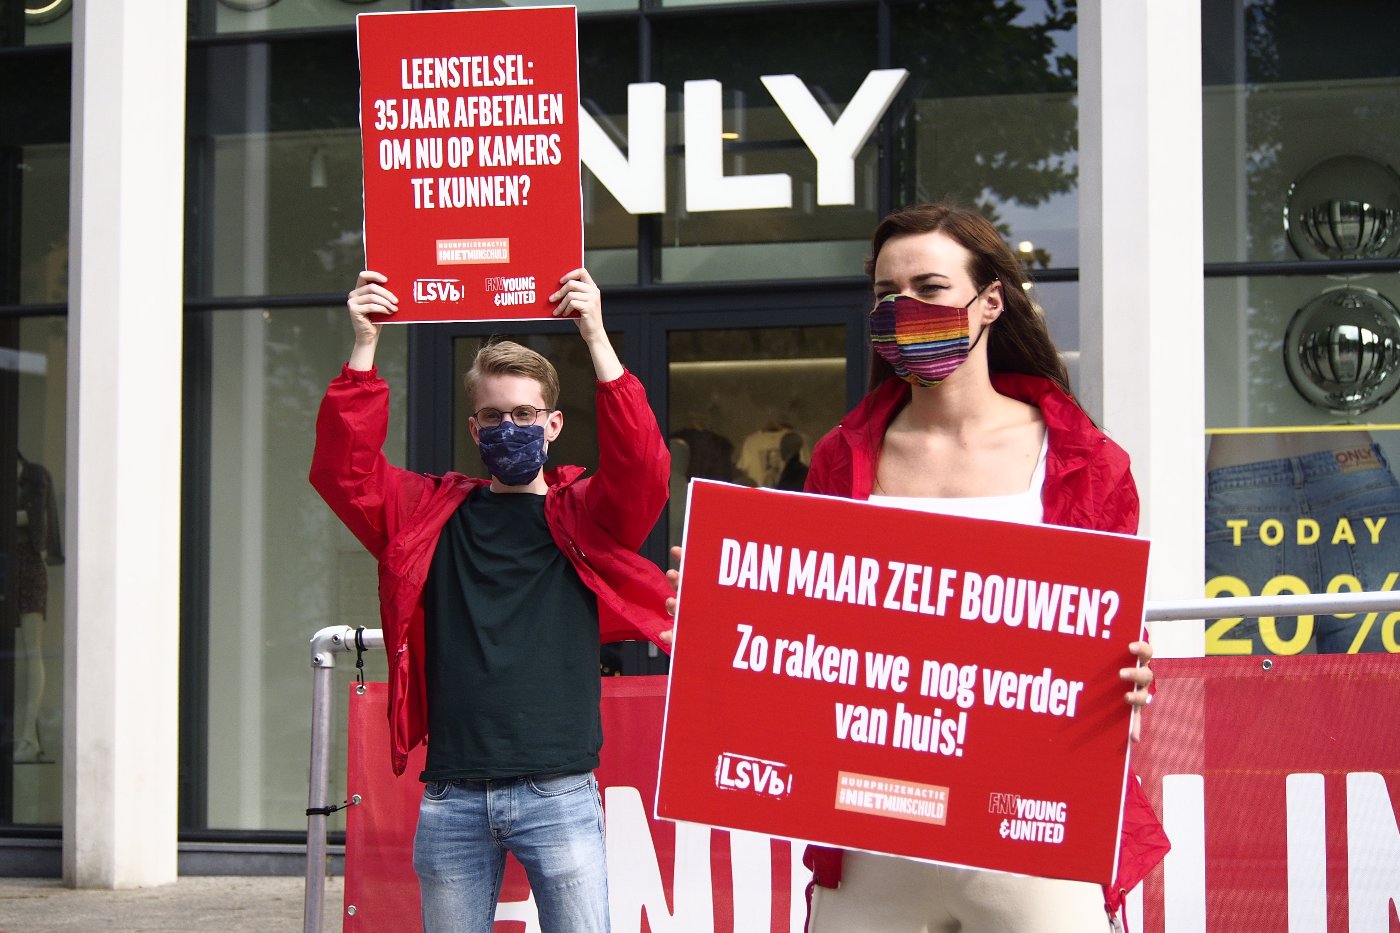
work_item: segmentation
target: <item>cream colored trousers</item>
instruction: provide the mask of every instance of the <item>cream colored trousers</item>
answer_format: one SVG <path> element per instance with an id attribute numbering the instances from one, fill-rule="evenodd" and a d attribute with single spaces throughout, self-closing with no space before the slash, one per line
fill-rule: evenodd
<path id="1" fill-rule="evenodd" d="M 935 865 L 901 858 L 848 851 L 843 858 L 843 881 L 839 889 L 815 888 L 808 933 L 1105 933 L 1113 928 L 1104 907 L 1102 887 L 1093 884 Z"/>

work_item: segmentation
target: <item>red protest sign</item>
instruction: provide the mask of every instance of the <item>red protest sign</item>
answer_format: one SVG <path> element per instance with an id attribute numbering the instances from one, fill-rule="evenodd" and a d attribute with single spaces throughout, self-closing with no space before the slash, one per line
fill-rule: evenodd
<path id="1" fill-rule="evenodd" d="M 582 214 L 578 146 L 578 78 L 576 18 L 574 7 L 527 8 L 362 14 L 356 18 L 361 76 L 360 112 L 364 167 L 365 246 L 367 267 L 385 274 L 399 301 L 398 322 L 546 318 L 553 307 L 546 300 L 558 287 L 561 276 L 582 264 Z"/>
<path id="2" fill-rule="evenodd" d="M 1117 670 L 1135 662 L 1126 645 L 1141 636 L 1148 542 L 1133 537 L 933 515 L 836 499 L 702 482 L 692 483 L 657 801 L 657 816 L 956 864 L 1103 883 L 1114 875 L 1131 718 Z"/>

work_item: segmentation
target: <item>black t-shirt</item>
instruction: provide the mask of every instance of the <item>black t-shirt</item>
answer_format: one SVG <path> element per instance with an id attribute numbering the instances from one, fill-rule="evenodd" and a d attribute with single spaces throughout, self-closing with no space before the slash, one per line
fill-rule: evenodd
<path id="1" fill-rule="evenodd" d="M 601 741 L 598 602 L 551 536 L 544 514 L 545 496 L 526 493 L 499 494 L 481 488 L 468 496 L 446 523 L 433 557 L 424 591 L 428 726 L 427 761 L 420 780 L 486 779 L 596 768 Z"/>

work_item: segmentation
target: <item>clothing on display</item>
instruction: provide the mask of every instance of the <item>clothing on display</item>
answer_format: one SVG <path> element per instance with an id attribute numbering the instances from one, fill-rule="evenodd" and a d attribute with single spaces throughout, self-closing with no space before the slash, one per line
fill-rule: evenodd
<path id="1" fill-rule="evenodd" d="M 1213 590 L 1224 585 L 1219 595 L 1261 595 L 1268 591 L 1324 593 L 1334 589 L 1388 590 L 1387 577 L 1400 570 L 1395 548 L 1382 546 L 1389 535 L 1400 534 L 1400 485 L 1380 446 L 1373 444 L 1346 451 L 1323 450 L 1298 456 L 1218 467 L 1207 472 L 1206 525 L 1206 573 Z M 1207 646 L 1208 653 L 1274 654 L 1270 644 L 1303 650 L 1312 646 L 1318 653 L 1386 652 L 1385 626 L 1374 619 L 1362 635 L 1368 614 L 1356 613 L 1349 618 L 1317 615 L 1310 641 L 1295 619 L 1277 619 L 1266 643 L 1257 617 L 1215 628 Z M 1248 592 L 1233 592 L 1226 579 L 1237 578 Z"/>
<path id="2" fill-rule="evenodd" d="M 795 491 L 801 491 L 805 489 L 806 478 L 809 472 L 809 466 L 801 461 L 800 455 L 795 455 L 786 462 L 774 488 L 782 490 Z"/>
<path id="3" fill-rule="evenodd" d="M 729 439 L 718 433 L 700 426 L 694 425 L 671 432 L 670 439 L 683 441 L 687 445 L 688 454 L 686 479 L 711 479 L 727 482 L 735 482 L 734 446 Z"/>
<path id="4" fill-rule="evenodd" d="M 752 480 L 755 485 L 770 488 L 777 487 L 785 466 L 791 458 L 783 454 L 784 438 L 794 433 L 800 441 L 799 451 L 807 447 L 806 439 L 787 424 L 773 424 L 748 434 L 741 443 L 737 464 L 738 469 Z"/>
<path id="5" fill-rule="evenodd" d="M 13 760 L 17 763 L 46 763 L 50 761 L 42 745 L 38 725 L 39 713 L 47 679 L 43 645 L 45 620 L 48 614 L 48 572 L 50 564 L 62 564 L 63 556 L 57 505 L 52 477 L 46 468 L 17 454 L 17 501 L 15 547 L 5 566 L 15 595 L 17 701 L 13 726 Z"/>
<path id="6" fill-rule="evenodd" d="M 10 571 L 13 575 L 18 614 L 33 613 L 47 617 L 48 576 L 47 565 L 63 563 L 60 525 L 51 474 L 43 465 L 26 460 L 21 454 L 18 458 L 18 488 L 17 507 L 21 517 L 17 522 L 16 544 Z"/>

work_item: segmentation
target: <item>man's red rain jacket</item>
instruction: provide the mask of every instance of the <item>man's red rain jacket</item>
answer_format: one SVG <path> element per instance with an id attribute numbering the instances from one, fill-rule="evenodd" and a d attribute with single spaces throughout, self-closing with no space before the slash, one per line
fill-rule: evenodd
<path id="1" fill-rule="evenodd" d="M 382 451 L 388 428 L 388 386 L 374 370 L 358 371 L 347 367 L 329 385 L 318 415 L 310 481 L 341 520 L 378 561 L 380 611 L 389 663 L 389 707 L 391 758 L 395 775 L 404 772 L 409 751 L 425 739 L 427 723 L 422 591 L 441 530 L 465 497 L 489 482 L 452 472 L 439 477 L 390 466 Z M 581 466 L 563 466 L 547 471 L 546 520 L 556 542 L 597 598 L 602 642 L 645 637 L 666 649 L 657 636 L 673 624 L 664 611 L 665 599 L 673 593 L 660 568 L 636 553 L 666 505 L 669 491 L 669 454 L 640 382 L 629 372 L 597 387 L 599 470 L 585 478 Z"/>

